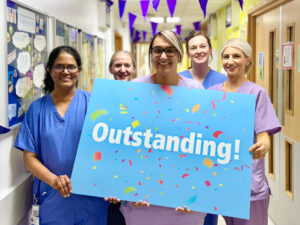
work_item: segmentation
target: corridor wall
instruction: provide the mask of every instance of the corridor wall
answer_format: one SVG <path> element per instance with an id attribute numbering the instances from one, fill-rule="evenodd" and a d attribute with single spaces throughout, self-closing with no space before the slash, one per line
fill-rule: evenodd
<path id="1" fill-rule="evenodd" d="M 1 179 L 0 186 L 0 211 L 1 225 L 28 224 L 26 217 L 28 211 L 31 206 L 31 202 L 32 176 L 24 169 L 22 152 L 15 150 L 13 146 L 18 130 L 18 126 L 5 134 L 0 134 L 0 160 L 1 170 L 0 175 Z M 88 0 L 84 1 L 78 0 L 46 0 L 42 1 L 36 0 L 18 0 L 17 3 L 47 15 L 52 20 L 57 19 L 72 26 L 83 30 L 104 40 L 106 52 L 104 57 L 107 63 L 114 51 L 114 31 L 117 29 L 122 31 L 123 38 L 125 49 L 131 51 L 128 28 L 128 24 L 121 23 L 119 19 L 115 19 L 114 10 L 111 11 L 110 20 L 114 20 L 110 27 L 99 29 L 98 0 Z M 7 69 L 6 35 L 6 17 L 7 13 L 6 0 L 0 2 L 0 55 L 0 102 L 1 106 L 0 110 L 3 110 L 2 106 L 7 104 L 7 95 L 2 94 L 2 90 L 7 89 Z M 53 49 L 54 43 L 54 35 L 50 34 L 50 38 L 48 42 L 49 50 Z M 50 20 L 49 29 L 53 33 L 53 21 Z M 105 68 L 105 78 L 111 77 L 108 72 L 108 68 Z"/>

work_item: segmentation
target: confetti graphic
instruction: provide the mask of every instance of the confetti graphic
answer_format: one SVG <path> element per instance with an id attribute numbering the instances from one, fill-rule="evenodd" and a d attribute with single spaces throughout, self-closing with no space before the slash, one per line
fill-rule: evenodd
<path id="1" fill-rule="evenodd" d="M 196 194 L 195 196 L 192 197 L 185 202 L 185 204 L 190 204 L 195 202 L 197 198 Z"/>
<path id="2" fill-rule="evenodd" d="M 252 165 L 252 157 L 248 150 L 253 143 L 255 102 L 255 97 L 246 95 L 164 85 L 144 84 L 133 82 L 120 82 L 111 80 L 95 79 L 93 91 L 91 95 L 71 178 L 72 182 L 73 193 L 101 197 L 115 196 L 119 199 L 127 201 L 146 201 L 153 205 L 158 205 L 175 208 L 179 206 L 185 206 L 194 211 L 213 213 L 247 219 L 249 215 Z"/>
<path id="3" fill-rule="evenodd" d="M 130 166 L 132 166 L 132 161 L 129 159 L 124 159 L 120 162 L 124 163 L 122 162 L 128 161 Z"/>
<path id="4" fill-rule="evenodd" d="M 107 111 L 103 109 L 99 109 L 99 110 L 93 112 L 90 117 L 92 121 L 93 120 L 94 121 L 95 120 L 100 116 L 107 114 L 109 113 Z"/>
<path id="5" fill-rule="evenodd" d="M 208 166 L 206 167 L 212 168 L 213 166 L 213 161 L 211 159 L 207 158 L 205 158 L 203 162 L 203 165 Z"/>
<path id="6" fill-rule="evenodd" d="M 137 190 L 133 187 L 129 186 L 130 187 L 125 188 L 124 192 L 128 195 L 129 194 L 134 191 L 135 191 Z"/>
<path id="7" fill-rule="evenodd" d="M 183 179 L 187 177 L 188 176 L 190 175 L 186 173 L 187 174 L 183 174 L 182 177 Z"/>
<path id="8" fill-rule="evenodd" d="M 161 85 L 161 89 L 169 96 L 171 96 L 172 95 L 174 91 L 171 86 L 167 85 Z"/>
<path id="9" fill-rule="evenodd" d="M 221 131 L 215 131 L 213 135 L 213 137 L 218 138 L 220 134 L 225 133 Z"/>
<path id="10" fill-rule="evenodd" d="M 133 128 L 135 128 L 140 125 L 139 121 L 137 120 L 133 122 L 131 123 L 133 124 L 131 124 Z"/>
<path id="11" fill-rule="evenodd" d="M 200 107 L 200 104 L 198 104 L 194 106 L 193 107 L 192 113 L 194 113 L 198 111 L 199 111 Z"/>
<path id="12" fill-rule="evenodd" d="M 94 155 L 94 161 L 100 161 L 102 158 L 102 152 L 95 152 Z"/>

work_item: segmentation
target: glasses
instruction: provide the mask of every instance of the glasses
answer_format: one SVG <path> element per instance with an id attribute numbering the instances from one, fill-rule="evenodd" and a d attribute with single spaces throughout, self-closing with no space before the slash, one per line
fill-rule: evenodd
<path id="1" fill-rule="evenodd" d="M 152 50 L 153 55 L 156 56 L 161 56 L 163 52 L 168 56 L 173 56 L 175 55 L 177 51 L 175 47 L 170 47 L 164 48 L 158 47 L 154 47 Z"/>
<path id="2" fill-rule="evenodd" d="M 67 66 L 60 64 L 59 64 L 52 66 L 52 68 L 53 72 L 58 73 L 62 73 L 66 68 L 68 72 L 71 73 L 75 73 L 81 70 L 80 69 L 80 68 L 73 64 L 65 65 Z"/>

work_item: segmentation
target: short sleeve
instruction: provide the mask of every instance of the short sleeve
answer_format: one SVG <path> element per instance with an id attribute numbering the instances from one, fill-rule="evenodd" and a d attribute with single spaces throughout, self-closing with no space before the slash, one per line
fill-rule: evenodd
<path id="1" fill-rule="evenodd" d="M 266 132 L 266 131 L 271 135 L 276 134 L 274 133 L 280 132 L 281 128 L 281 126 L 273 108 L 273 106 L 266 91 L 264 90 L 260 90 L 257 96 L 256 102 L 255 119 L 255 131 L 256 135 L 262 132 Z"/>
<path id="2" fill-rule="evenodd" d="M 34 118 L 33 108 L 32 105 L 31 105 L 28 110 L 22 123 L 18 134 L 14 145 L 16 148 L 22 151 L 26 150 L 31 152 L 36 153 L 36 143 L 34 137 L 34 120 L 36 123 L 37 119 L 38 118 Z"/>

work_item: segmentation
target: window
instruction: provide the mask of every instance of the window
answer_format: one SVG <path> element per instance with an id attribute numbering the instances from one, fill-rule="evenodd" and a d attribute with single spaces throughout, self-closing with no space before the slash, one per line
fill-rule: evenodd
<path id="1" fill-rule="evenodd" d="M 292 199 L 293 199 L 293 143 L 290 141 L 286 139 L 285 142 L 285 179 L 285 190 L 288 196 Z"/>
<path id="2" fill-rule="evenodd" d="M 291 115 L 294 115 L 294 73 L 293 69 L 288 69 L 286 70 L 285 87 L 285 99 L 286 105 L 285 103 L 286 112 Z M 293 43 L 294 41 L 294 24 L 287 26 L 287 41 Z"/>
<path id="3" fill-rule="evenodd" d="M 268 154 L 269 152 L 268 157 L 268 167 L 269 171 L 268 171 L 270 178 L 274 179 L 273 180 L 275 179 L 274 170 L 274 147 L 273 140 L 274 142 L 273 136 L 270 136 L 270 148 Z"/>
<path id="4" fill-rule="evenodd" d="M 269 71 L 270 75 L 269 80 L 269 95 L 272 103 L 275 108 L 275 87 L 275 59 L 276 55 L 275 44 L 276 44 L 275 39 L 275 31 L 271 31 L 269 35 Z"/>

